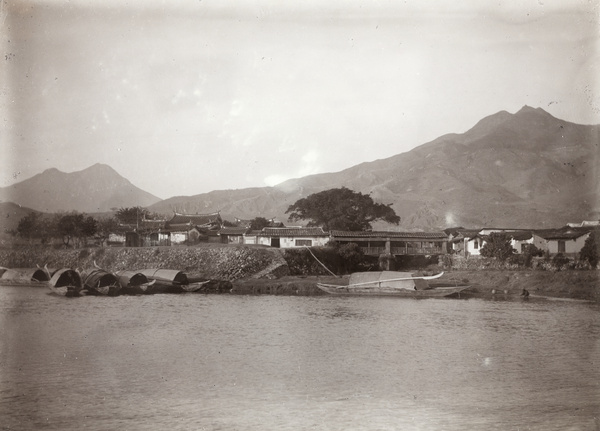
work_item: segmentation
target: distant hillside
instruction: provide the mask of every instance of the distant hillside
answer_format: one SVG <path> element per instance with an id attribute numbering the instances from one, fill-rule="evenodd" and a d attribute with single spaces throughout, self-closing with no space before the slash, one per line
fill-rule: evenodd
<path id="1" fill-rule="evenodd" d="M 5 234 L 11 231 L 16 231 L 19 221 L 30 213 L 36 211 L 32 209 L 20 206 L 11 202 L 0 202 L 0 234 Z"/>
<path id="2" fill-rule="evenodd" d="M 5 188 L 0 188 L 0 202 L 10 202 L 44 212 L 76 211 L 90 213 L 110 211 L 110 208 L 141 206 L 146 207 L 158 202 L 159 198 L 136 187 L 109 166 L 104 164 L 97 164 L 81 171 L 69 173 L 65 173 L 53 168 L 26 180 Z"/>
<path id="3" fill-rule="evenodd" d="M 556 118 L 542 109 L 525 106 L 515 114 L 502 111 L 481 120 L 470 130 L 462 134 L 447 134 L 405 153 L 388 158 L 360 164 L 339 172 L 314 175 L 287 181 L 275 187 L 215 191 L 203 194 L 170 198 L 151 206 L 150 211 L 168 214 L 173 211 L 202 212 L 221 211 L 224 218 L 276 217 L 285 221 L 287 207 L 300 198 L 319 191 L 342 186 L 371 195 L 378 202 L 392 204 L 397 214 L 402 217 L 401 226 L 379 226 L 400 229 L 438 229 L 450 226 L 541 227 L 561 226 L 568 222 L 600 218 L 600 176 L 597 168 L 600 164 L 600 127 L 570 123 Z"/>

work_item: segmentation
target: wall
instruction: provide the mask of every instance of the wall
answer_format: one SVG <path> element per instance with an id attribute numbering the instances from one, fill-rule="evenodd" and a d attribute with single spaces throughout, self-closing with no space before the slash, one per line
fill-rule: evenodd
<path id="1" fill-rule="evenodd" d="M 589 233 L 575 239 L 568 239 L 564 240 L 565 244 L 565 252 L 562 254 L 574 256 L 582 250 L 580 249 L 584 246 L 585 242 L 589 235 Z M 547 240 L 534 234 L 534 245 L 540 249 L 548 252 L 552 255 L 558 253 L 558 240 Z"/>

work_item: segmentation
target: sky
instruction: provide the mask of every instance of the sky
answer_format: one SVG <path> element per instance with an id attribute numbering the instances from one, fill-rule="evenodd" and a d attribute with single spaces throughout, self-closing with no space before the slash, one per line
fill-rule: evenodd
<path id="1" fill-rule="evenodd" d="M 51 168 L 74 173 L 98 163 L 107 164 L 138 187 L 163 199 L 226 189 L 272 186 L 286 180 L 324 172 L 336 172 L 361 163 L 400 154 L 445 134 L 465 132 L 483 118 L 503 110 L 514 113 L 525 105 L 540 107 L 556 117 L 580 124 L 600 124 L 600 102 L 598 82 L 600 75 L 600 2 L 584 0 L 404 1 L 328 0 L 181 0 L 55 0 L 33 1 L 0 0 L 1 57 L 0 76 L 0 188 L 15 184 Z"/>

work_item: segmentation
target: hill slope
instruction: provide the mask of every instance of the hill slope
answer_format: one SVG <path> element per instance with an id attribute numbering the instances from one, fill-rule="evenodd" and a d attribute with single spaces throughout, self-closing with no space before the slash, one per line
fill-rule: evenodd
<path id="1" fill-rule="evenodd" d="M 173 197 L 151 206 L 149 210 L 167 214 L 173 211 L 206 212 L 220 210 L 225 218 L 277 217 L 286 221 L 285 210 L 299 198 L 327 189 L 342 186 L 371 195 L 376 201 L 393 205 L 395 212 L 403 218 L 399 229 L 437 229 L 450 226 L 545 227 L 562 226 L 565 222 L 600 218 L 600 176 L 597 167 L 600 163 L 600 127 L 570 123 L 556 118 L 542 109 L 525 106 L 515 114 L 502 111 L 481 120 L 470 130 L 462 134 L 448 134 L 405 153 L 388 158 L 360 164 L 339 172 L 314 175 L 287 181 L 275 187 L 217 191 L 186 197 Z"/>
<path id="2" fill-rule="evenodd" d="M 106 212 L 115 207 L 149 206 L 161 200 L 157 197 L 139 189 L 109 166 L 102 164 L 96 164 L 81 171 L 70 173 L 65 173 L 55 169 L 49 169 L 29 179 L 5 188 L 0 188 L 0 201 L 11 202 L 43 212 L 77 211 L 90 213 L 95 212 Z"/>

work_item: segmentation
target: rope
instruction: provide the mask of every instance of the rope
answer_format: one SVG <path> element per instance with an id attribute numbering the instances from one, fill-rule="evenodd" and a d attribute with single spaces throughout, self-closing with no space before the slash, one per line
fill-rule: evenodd
<path id="1" fill-rule="evenodd" d="M 341 277 L 337 275 L 331 271 L 316 257 L 308 246 L 304 246 L 315 259 L 318 263 L 324 267 L 329 273 L 336 277 L 340 278 Z"/>

